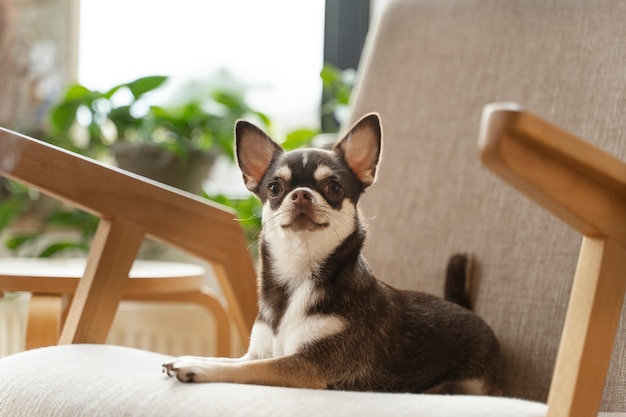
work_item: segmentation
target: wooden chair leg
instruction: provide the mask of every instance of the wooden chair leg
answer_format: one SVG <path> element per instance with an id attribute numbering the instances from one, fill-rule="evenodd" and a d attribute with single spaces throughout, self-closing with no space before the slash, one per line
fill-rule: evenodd
<path id="1" fill-rule="evenodd" d="M 238 277 L 232 267 L 229 273 L 224 266 L 217 264 L 212 264 L 213 270 L 218 279 L 221 291 L 226 301 L 227 310 L 242 341 L 246 343 L 250 335 L 251 327 L 250 323 L 254 323 L 254 319 L 248 319 L 254 315 L 249 313 L 251 303 L 256 306 L 256 294 L 253 301 L 241 298 L 233 286 L 238 282 L 231 277 Z M 226 285 L 229 283 L 233 283 L 233 285 Z M 253 295 L 249 294 L 246 296 L 250 297 Z M 242 313 L 245 309 L 246 315 Z"/>
<path id="2" fill-rule="evenodd" d="M 57 343 L 61 326 L 62 304 L 62 297 L 53 295 L 43 295 L 33 294 L 30 300 L 29 305 L 25 348 L 28 350 L 41 347 L 54 345 Z"/>
<path id="3" fill-rule="evenodd" d="M 132 265 L 144 236 L 143 231 L 128 224 L 107 219 L 101 219 L 91 249 L 88 259 L 84 277 L 80 280 L 66 319 L 59 342 L 60 344 L 79 343 L 105 343 L 109 331 L 126 283 Z"/>
<path id="4" fill-rule="evenodd" d="M 556 363 L 548 401 L 548 417 L 582 417 L 595 416 L 599 408 L 605 379 L 609 366 L 616 333 L 618 328 L 623 303 L 626 292 L 626 278 L 624 274 L 626 267 L 626 249 L 610 239 L 584 237 L 581 249 Z"/>

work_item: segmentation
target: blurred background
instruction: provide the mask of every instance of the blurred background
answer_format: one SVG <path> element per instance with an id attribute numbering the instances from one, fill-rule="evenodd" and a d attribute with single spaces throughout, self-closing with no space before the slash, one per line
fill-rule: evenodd
<path id="1" fill-rule="evenodd" d="M 286 0 L 179 1 L 157 0 L 0 0 L 0 125 L 86 155 L 221 202 L 247 197 L 232 162 L 232 128 L 234 120 L 244 117 L 256 122 L 288 149 L 313 144 L 321 146 L 335 138 L 323 135 L 336 132 L 347 114 L 347 105 L 367 31 L 386 0 L 311 0 L 300 3 Z M 174 157 L 184 166 L 198 151 L 202 151 L 200 172 L 184 173 L 184 179 L 174 179 L 158 161 Z M 0 202 L 14 196 L 12 206 L 37 196 L 3 180 L 0 184 Z M 0 232 L 12 222 L 17 210 L 0 207 Z M 163 157 L 164 149 L 175 155 Z"/>
<path id="2" fill-rule="evenodd" d="M 0 125 L 232 207 L 249 237 L 251 257 L 256 255 L 255 241 L 260 227 L 260 203 L 244 189 L 233 155 L 233 123 L 240 118 L 251 119 L 287 149 L 305 146 L 329 146 L 346 118 L 364 41 L 387 0 L 263 0 L 196 1 L 192 0 L 0 0 Z M 0 176 L 0 267 L 3 257 L 35 257 L 52 258 L 85 257 L 97 225 L 97 218 Z M 172 323 L 168 331 L 189 342 L 170 354 L 212 354 L 211 319 L 204 311 L 188 312 L 194 306 L 173 306 L 123 302 L 111 333 L 111 343 L 124 344 L 153 350 L 166 322 Z M 3 293 L 0 287 L 0 356 L 22 349 L 28 294 Z M 153 242 L 145 241 L 140 258 L 196 262 Z M 206 283 L 219 291 L 208 265 Z M 246 343 L 239 341 L 240 351 Z"/>
<path id="3" fill-rule="evenodd" d="M 205 81 L 219 73 L 227 73 L 244 86 L 251 105 L 263 109 L 282 130 L 317 124 L 321 104 L 322 84 L 319 75 L 325 62 L 342 69 L 356 68 L 370 22 L 385 0 L 309 0 L 305 2 L 282 0 L 255 1 L 251 0 L 214 1 L 120 0 L 0 0 L 1 91 L 6 99 L 0 105 L 0 124 L 31 131 L 45 123 L 45 113 L 71 83 L 77 82 L 91 89 L 106 91 L 113 86 L 144 76 L 157 74 L 171 76 L 178 83 L 188 80 Z"/>

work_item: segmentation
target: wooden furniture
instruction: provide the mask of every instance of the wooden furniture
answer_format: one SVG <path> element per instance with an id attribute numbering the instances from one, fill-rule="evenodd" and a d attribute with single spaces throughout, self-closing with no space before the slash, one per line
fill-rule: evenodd
<path id="1" fill-rule="evenodd" d="M 548 401 L 548 417 L 592 416 L 598 413 L 602 394 L 626 291 L 626 163 L 598 149 L 567 132 L 541 119 L 513 104 L 494 104 L 484 108 L 480 144 L 482 161 L 488 168 L 582 234 L 583 239 Z"/>
<path id="2" fill-rule="evenodd" d="M 0 174 L 38 189 L 47 194 L 77 206 L 100 217 L 100 222 L 91 247 L 84 274 L 77 287 L 60 335 L 59 343 L 104 343 L 119 302 L 123 296 L 130 270 L 144 236 L 175 246 L 211 263 L 215 272 L 226 303 L 226 310 L 242 339 L 247 340 L 256 312 L 256 296 L 255 273 L 244 234 L 231 212 L 194 196 L 60 149 L 43 142 L 0 128 Z M 154 294 L 151 299 L 159 298 Z"/>
<path id="3" fill-rule="evenodd" d="M 33 293 L 29 305 L 28 321 L 25 347 L 29 349 L 57 344 L 68 301 L 72 299 L 86 266 L 86 259 L 78 258 L 63 259 L 19 258 L 0 258 L 0 291 L 21 291 Z M 225 357 L 231 356 L 231 332 L 227 314 L 217 294 L 202 283 L 205 273 L 204 267 L 188 263 L 136 260 L 133 264 L 129 273 L 129 278 L 123 292 L 123 299 L 130 300 L 180 302 L 194 303 L 207 310 L 215 320 L 216 330 L 216 354 Z"/>

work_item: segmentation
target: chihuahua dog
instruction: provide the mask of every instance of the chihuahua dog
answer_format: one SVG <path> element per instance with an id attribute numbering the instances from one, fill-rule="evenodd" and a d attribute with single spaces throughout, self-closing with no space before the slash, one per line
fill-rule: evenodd
<path id="1" fill-rule="evenodd" d="M 469 268 L 468 256 L 456 255 L 449 260 L 446 286 L 447 301 L 425 293 L 397 290 L 376 279 L 361 253 L 367 231 L 357 206 L 360 196 L 375 180 L 382 147 L 382 132 L 378 114 L 369 114 L 357 122 L 332 150 L 309 149 L 286 152 L 260 129 L 243 120 L 236 124 L 236 154 L 246 187 L 260 198 L 263 205 L 263 230 L 260 239 L 260 271 L 258 281 L 259 312 L 252 330 L 248 353 L 239 359 L 182 357 L 163 365 L 166 373 L 185 382 L 226 382 L 310 388 L 391 392 L 497 394 L 496 377 L 499 352 L 498 342 L 486 323 L 469 310 L 464 288 Z"/>

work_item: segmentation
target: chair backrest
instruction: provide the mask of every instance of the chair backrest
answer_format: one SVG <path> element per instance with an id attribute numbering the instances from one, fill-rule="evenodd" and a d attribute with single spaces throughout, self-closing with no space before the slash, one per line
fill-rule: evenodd
<path id="1" fill-rule="evenodd" d="M 481 166 L 476 149 L 482 106 L 493 101 L 514 101 L 622 159 L 626 159 L 626 140 L 619 135 L 626 131 L 626 51 L 624 47 L 626 3 L 618 0 L 505 0 L 392 0 L 369 34 L 353 101 L 353 120 L 372 110 L 381 113 L 385 141 L 382 163 L 377 182 L 363 198 L 362 208 L 371 225 L 365 255 L 379 278 L 396 286 L 441 294 L 446 260 L 454 252 L 469 252 L 476 258 L 472 295 L 476 311 L 492 325 L 500 340 L 503 352 L 502 377 L 506 395 L 546 401 L 581 240 L 578 233 L 503 183 Z M 608 411 L 626 411 L 626 321 L 624 311 L 601 408 Z"/>

